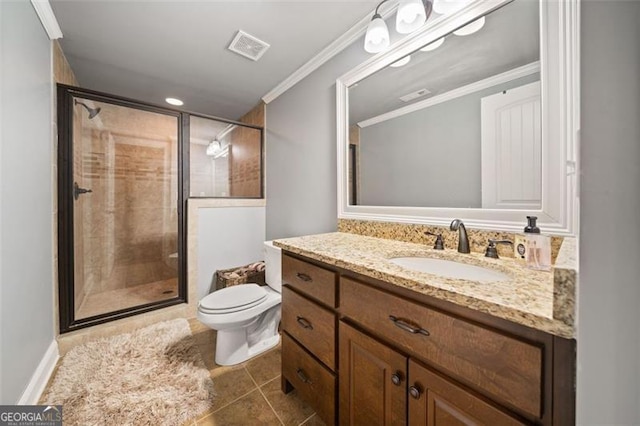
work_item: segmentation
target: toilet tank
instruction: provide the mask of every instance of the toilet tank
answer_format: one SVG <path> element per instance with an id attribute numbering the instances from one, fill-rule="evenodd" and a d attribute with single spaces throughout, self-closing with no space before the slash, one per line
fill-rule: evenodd
<path id="1" fill-rule="evenodd" d="M 266 241 L 264 244 L 265 276 L 265 281 L 271 288 L 280 293 L 282 285 L 282 270 L 281 249 L 274 246 L 272 241 Z"/>

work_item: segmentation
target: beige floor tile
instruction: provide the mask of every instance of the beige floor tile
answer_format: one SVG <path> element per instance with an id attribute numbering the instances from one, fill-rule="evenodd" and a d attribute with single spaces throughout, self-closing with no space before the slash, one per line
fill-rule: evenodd
<path id="1" fill-rule="evenodd" d="M 304 426 L 327 426 L 325 422 L 323 422 L 317 414 L 312 417 L 303 423 Z"/>
<path id="2" fill-rule="evenodd" d="M 276 413 L 285 426 L 297 426 L 313 415 L 314 410 L 299 397 L 297 391 L 293 391 L 288 394 L 284 394 L 281 389 L 281 378 L 279 376 L 261 387 L 261 391 Z"/>
<path id="3" fill-rule="evenodd" d="M 219 366 L 215 362 L 215 340 L 211 341 L 196 341 L 197 347 L 201 355 L 203 361 L 208 370 L 213 370 Z"/>
<path id="4" fill-rule="evenodd" d="M 192 333 L 194 339 L 196 344 L 200 344 L 204 345 L 209 344 L 215 344 L 216 342 L 217 333 L 213 330 L 210 329 L 205 331 L 200 331 L 196 333 Z M 209 354 L 207 355 L 214 356 L 214 354 Z"/>
<path id="5" fill-rule="evenodd" d="M 205 325 L 196 318 L 192 318 L 188 320 L 192 333 L 195 335 L 201 332 L 208 331 L 215 333 L 215 330 L 213 330 L 207 326 Z"/>
<path id="6" fill-rule="evenodd" d="M 249 360 L 246 364 L 246 368 L 258 385 L 260 386 L 275 378 L 281 374 L 281 348 L 279 346 L 263 354 L 256 358 Z"/>
<path id="7" fill-rule="evenodd" d="M 239 400 L 199 420 L 196 425 L 203 426 L 258 426 L 262 425 L 269 426 L 275 426 L 282 425 L 260 392 L 256 390 L 245 396 Z"/>
<path id="8" fill-rule="evenodd" d="M 217 367 L 211 371 L 211 377 L 213 381 L 215 396 L 212 406 L 208 412 L 213 412 L 221 408 L 257 388 L 251 378 L 242 366 L 235 366 L 233 367 Z"/>

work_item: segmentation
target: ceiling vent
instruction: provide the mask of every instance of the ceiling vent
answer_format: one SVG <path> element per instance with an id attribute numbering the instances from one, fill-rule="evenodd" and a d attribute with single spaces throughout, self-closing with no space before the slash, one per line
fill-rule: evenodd
<path id="1" fill-rule="evenodd" d="M 263 55 L 270 46 L 269 44 L 241 30 L 239 30 L 229 46 L 228 49 L 243 56 L 256 61 Z"/>
<path id="2" fill-rule="evenodd" d="M 399 98 L 400 100 L 404 102 L 408 102 L 414 99 L 427 95 L 431 93 L 428 89 L 424 88 L 426 89 L 421 89 L 417 91 L 410 93 Z"/>

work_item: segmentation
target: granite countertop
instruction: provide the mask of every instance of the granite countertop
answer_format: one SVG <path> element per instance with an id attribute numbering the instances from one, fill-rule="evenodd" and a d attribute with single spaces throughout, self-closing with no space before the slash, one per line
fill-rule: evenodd
<path id="1" fill-rule="evenodd" d="M 557 260 L 561 267 L 555 268 L 550 272 L 530 270 L 511 258 L 491 259 L 477 253 L 461 254 L 454 250 L 439 251 L 424 245 L 339 232 L 275 240 L 274 245 L 288 251 L 331 265 L 343 268 L 424 294 L 565 338 L 575 338 L 574 317 L 575 282 L 577 274 L 575 256 L 575 240 L 566 237 Z M 420 256 L 444 259 L 490 268 L 503 273 L 511 278 L 507 281 L 483 283 L 459 279 L 453 279 L 407 269 L 393 263 L 387 259 L 405 256 Z"/>

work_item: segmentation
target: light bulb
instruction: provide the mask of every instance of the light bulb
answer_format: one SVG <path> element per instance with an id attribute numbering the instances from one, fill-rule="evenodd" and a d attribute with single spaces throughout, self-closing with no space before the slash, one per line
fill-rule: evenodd
<path id="1" fill-rule="evenodd" d="M 464 7 L 468 2 L 468 0 L 434 0 L 433 11 L 438 14 L 443 15 L 450 14 Z"/>
<path id="2" fill-rule="evenodd" d="M 399 4 L 396 16 L 396 29 L 398 33 L 405 34 L 411 33 L 423 25 L 427 19 L 425 8 L 421 0 L 401 0 Z"/>
<path id="3" fill-rule="evenodd" d="M 166 102 L 172 105 L 177 106 L 181 106 L 185 103 L 181 100 L 176 98 L 174 98 L 169 97 L 165 99 Z"/>
<path id="4" fill-rule="evenodd" d="M 444 37 L 443 37 L 439 39 L 438 39 L 426 46 L 420 49 L 420 51 L 426 52 L 435 50 L 436 49 L 442 45 L 444 41 Z"/>
<path id="5" fill-rule="evenodd" d="M 485 22 L 485 18 L 484 16 L 476 20 L 455 31 L 454 30 L 454 34 L 460 36 L 464 36 L 472 34 L 478 31 L 484 26 Z"/>
<path id="6" fill-rule="evenodd" d="M 390 44 L 390 39 L 388 30 L 386 24 L 380 15 L 376 13 L 369 24 L 365 37 L 365 50 L 370 53 L 377 53 L 386 49 Z"/>
<path id="7" fill-rule="evenodd" d="M 406 56 L 391 64 L 390 63 L 390 67 L 400 67 L 405 65 L 410 62 L 411 58 L 411 55 L 408 55 Z"/>

